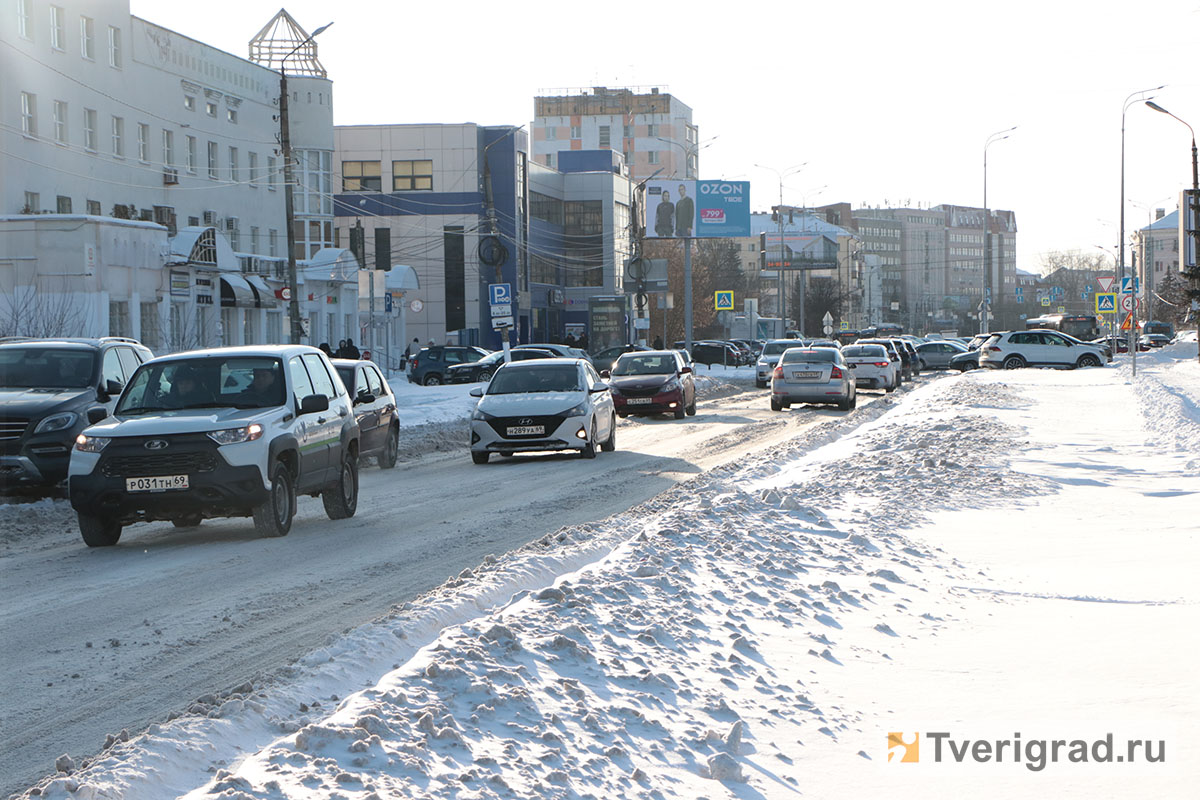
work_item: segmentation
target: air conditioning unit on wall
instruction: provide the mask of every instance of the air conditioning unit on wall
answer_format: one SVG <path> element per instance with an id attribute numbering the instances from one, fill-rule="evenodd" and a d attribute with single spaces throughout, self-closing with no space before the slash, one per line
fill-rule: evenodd
<path id="1" fill-rule="evenodd" d="M 225 230 L 231 232 L 236 231 L 238 228 L 239 219 L 236 217 L 229 217 L 224 220 L 225 226 Z"/>
<path id="2" fill-rule="evenodd" d="M 206 226 L 215 226 L 217 223 L 217 212 L 214 210 L 205 210 L 202 215 L 202 223 Z"/>
<path id="3" fill-rule="evenodd" d="M 178 185 L 178 170 L 174 168 L 168 167 L 163 170 L 163 181 L 164 185 Z"/>

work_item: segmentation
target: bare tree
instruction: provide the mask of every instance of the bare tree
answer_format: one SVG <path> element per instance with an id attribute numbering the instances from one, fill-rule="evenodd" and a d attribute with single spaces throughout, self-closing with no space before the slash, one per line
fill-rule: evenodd
<path id="1" fill-rule="evenodd" d="M 0 336 L 23 336 L 35 338 L 48 338 L 84 335 L 87 318 L 87 314 L 75 297 L 65 291 L 51 292 L 36 286 L 15 287 L 9 292 L 0 293 Z"/>

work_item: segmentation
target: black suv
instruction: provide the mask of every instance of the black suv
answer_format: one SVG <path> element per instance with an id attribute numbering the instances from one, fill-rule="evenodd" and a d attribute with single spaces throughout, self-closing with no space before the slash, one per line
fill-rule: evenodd
<path id="1" fill-rule="evenodd" d="M 473 346 L 434 346 L 422 348 L 410 361 L 411 369 L 408 374 L 408 380 L 412 383 L 427 385 L 441 385 L 446 383 L 447 370 L 451 365 L 475 362 L 488 355 L 489 351 Z"/>
<path id="2" fill-rule="evenodd" d="M 110 412 L 122 390 L 139 365 L 154 355 L 137 340 L 115 337 L 95 339 L 10 339 L 0 342 L 0 488 L 49 487 L 65 481 L 74 439 L 88 424 L 87 411 L 100 406 Z"/>

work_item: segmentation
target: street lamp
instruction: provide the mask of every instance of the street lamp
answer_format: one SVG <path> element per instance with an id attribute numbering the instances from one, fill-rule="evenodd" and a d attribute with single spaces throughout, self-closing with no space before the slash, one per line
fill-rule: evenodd
<path id="1" fill-rule="evenodd" d="M 1191 208 L 1181 208 L 1185 225 L 1189 217 L 1188 211 L 1191 211 L 1190 217 L 1192 221 L 1193 250 L 1192 254 L 1194 262 L 1192 270 L 1200 269 L 1200 167 L 1198 163 L 1197 146 L 1195 132 L 1190 124 L 1148 99 L 1146 105 L 1177 120 L 1187 126 L 1192 135 L 1191 150 L 1193 187 L 1190 202 Z M 1193 305 L 1193 313 L 1197 320 L 1198 340 L 1200 340 L 1200 312 Z M 1200 341 L 1198 342 L 1198 359 L 1200 359 Z"/>
<path id="2" fill-rule="evenodd" d="M 989 333 L 988 317 L 990 313 L 989 293 L 991 280 L 989 239 L 990 233 L 990 224 L 987 200 L 987 150 L 993 144 L 1008 138 L 1010 133 L 1018 127 L 1017 126 L 991 134 L 986 141 L 983 156 L 983 235 L 982 288 L 980 309 L 980 334 Z"/>
<path id="3" fill-rule="evenodd" d="M 1154 98 L 1139 98 L 1138 96 L 1164 88 L 1165 84 L 1150 89 L 1136 91 L 1128 95 L 1123 104 L 1121 131 L 1121 157 L 1120 161 L 1121 169 L 1120 186 L 1121 200 L 1119 230 L 1117 271 L 1118 282 L 1124 278 L 1125 223 L 1124 219 L 1125 207 L 1125 127 L 1126 113 L 1129 107 L 1135 103 L 1137 99 L 1144 99 L 1148 100 Z"/>
<path id="4" fill-rule="evenodd" d="M 779 202 L 776 208 L 778 227 L 780 251 L 780 264 L 777 272 L 778 296 L 777 308 L 782 328 L 780 336 L 786 335 L 786 288 L 782 258 L 783 252 L 783 183 L 784 179 L 801 171 L 810 162 L 803 163 L 786 168 L 782 171 L 766 165 L 754 164 L 758 168 L 765 169 L 777 173 L 779 184 Z"/>
<path id="5" fill-rule="evenodd" d="M 289 95 L 287 87 L 286 61 L 302 47 L 311 42 L 315 37 L 329 28 L 333 21 L 318 28 L 288 53 L 280 62 L 280 139 L 282 156 L 284 161 L 284 180 L 286 231 L 286 243 L 288 254 L 288 275 L 291 298 L 289 307 L 290 327 L 290 343 L 299 345 L 302 334 L 299 306 L 299 294 L 295 247 L 293 183 L 288 103 Z"/>

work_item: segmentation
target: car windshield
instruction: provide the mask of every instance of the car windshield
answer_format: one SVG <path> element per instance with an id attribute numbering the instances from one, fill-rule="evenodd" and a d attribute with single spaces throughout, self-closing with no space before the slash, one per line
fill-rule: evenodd
<path id="1" fill-rule="evenodd" d="M 796 347 L 795 342 L 769 342 L 763 346 L 762 356 L 773 356 L 781 354 L 790 347 Z"/>
<path id="2" fill-rule="evenodd" d="M 0 350 L 0 388 L 82 389 L 92 386 L 96 353 L 90 349 L 75 348 L 20 347 L 5 347 Z"/>
<path id="3" fill-rule="evenodd" d="M 503 351 L 497 351 L 481 358 L 476 362 L 473 363 L 480 366 L 485 366 L 494 364 L 503 359 L 504 355 Z"/>
<path id="4" fill-rule="evenodd" d="M 860 345 L 847 347 L 842 350 L 843 355 L 848 358 L 860 357 L 877 358 L 882 357 L 886 358 L 887 354 L 883 347 L 878 345 Z"/>
<path id="5" fill-rule="evenodd" d="M 572 392 L 583 391 L 580 381 L 578 368 L 573 364 L 559 364 L 539 365 L 532 362 L 528 365 L 522 363 L 518 366 L 506 366 L 498 371 L 487 388 L 487 395 L 548 392 Z"/>
<path id="6" fill-rule="evenodd" d="M 624 355 L 616 363 L 612 370 L 613 376 L 628 375 L 671 374 L 675 372 L 677 364 L 675 357 L 671 355 L 658 354 L 656 355 Z"/>
<path id="7" fill-rule="evenodd" d="M 794 348 L 782 354 L 781 363 L 797 363 L 804 362 L 808 363 L 817 362 L 833 362 L 837 360 L 838 352 L 827 348 L 817 349 L 798 349 Z"/>
<path id="8" fill-rule="evenodd" d="M 168 410 L 204 408 L 268 408 L 285 404 L 285 383 L 281 362 L 278 358 L 255 356 L 231 356 L 182 359 L 146 364 L 139 368 L 115 411 L 115 415 L 132 415 Z"/>

